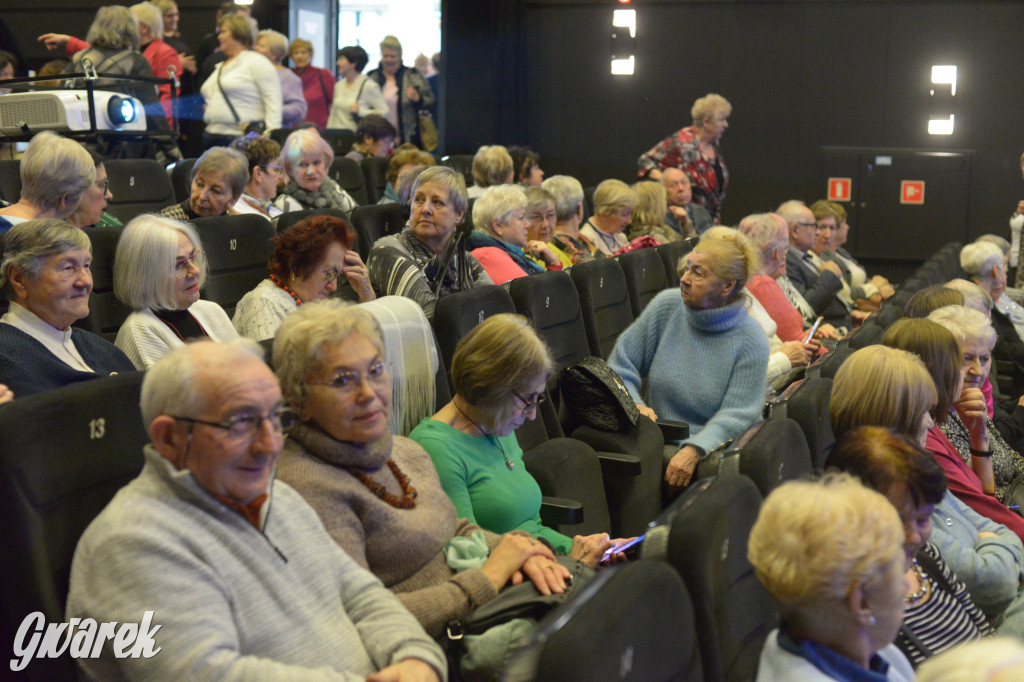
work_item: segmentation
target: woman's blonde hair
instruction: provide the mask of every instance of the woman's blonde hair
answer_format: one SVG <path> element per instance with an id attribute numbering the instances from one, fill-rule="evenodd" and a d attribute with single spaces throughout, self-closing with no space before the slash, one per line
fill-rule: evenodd
<path id="1" fill-rule="evenodd" d="M 285 318 L 275 333 L 272 357 L 276 375 L 286 400 L 300 411 L 308 406 L 311 393 L 308 382 L 311 375 L 321 368 L 330 349 L 342 343 L 352 334 L 361 334 L 383 355 L 383 342 L 379 327 L 373 316 L 362 308 L 334 299 L 306 303 Z"/>
<path id="2" fill-rule="evenodd" d="M 647 180 L 635 183 L 631 186 L 638 198 L 637 204 L 632 217 L 632 223 L 635 228 L 654 227 L 664 224 L 667 212 L 667 191 L 661 183 Z"/>
<path id="3" fill-rule="evenodd" d="M 844 603 L 854 585 L 859 583 L 869 593 L 882 588 L 885 579 L 905 562 L 903 525 L 895 508 L 883 495 L 864 486 L 855 478 L 847 474 L 831 473 L 817 481 L 789 481 L 774 489 L 764 501 L 748 539 L 748 558 L 758 578 L 776 602 L 783 618 L 828 623 L 829 615 L 845 608 Z"/>
<path id="4" fill-rule="evenodd" d="M 899 433 L 917 438 L 922 416 L 937 405 L 937 393 L 932 378 L 922 360 L 911 352 L 879 345 L 871 345 L 855 352 L 842 364 L 835 375 L 829 407 L 829 414 L 833 431 L 837 439 L 850 430 L 862 426 L 886 426 Z"/>
<path id="5" fill-rule="evenodd" d="M 694 126 L 700 126 L 704 120 L 713 118 L 718 115 L 729 116 L 732 110 L 731 104 L 723 97 L 715 93 L 710 93 L 705 96 L 696 100 L 691 109 L 691 114 Z"/>
<path id="6" fill-rule="evenodd" d="M 722 226 L 717 226 L 707 230 L 691 253 L 702 253 L 711 257 L 709 267 L 722 280 L 736 280 L 736 285 L 730 300 L 734 300 L 742 291 L 749 280 L 757 273 L 760 266 L 760 257 L 759 250 L 749 238 L 735 229 Z M 689 254 L 678 263 L 677 273 L 681 279 L 685 271 L 689 258 Z"/>
<path id="7" fill-rule="evenodd" d="M 594 210 L 595 214 L 606 216 L 615 216 L 628 209 L 635 210 L 639 201 L 637 193 L 624 182 L 616 179 L 606 179 L 597 186 L 593 194 Z"/>
<path id="8" fill-rule="evenodd" d="M 513 314 L 498 314 L 485 319 L 466 335 L 458 344 L 452 362 L 452 381 L 455 392 L 471 405 L 486 415 L 481 426 L 490 432 L 495 426 L 488 413 L 495 412 L 515 397 L 514 393 L 541 376 L 546 382 L 555 367 L 549 349 L 524 316 Z"/>
<path id="9" fill-rule="evenodd" d="M 484 146 L 480 147 L 474 156 L 472 163 L 472 172 L 474 184 L 479 187 L 484 188 L 495 185 L 508 184 L 512 182 L 514 172 L 512 158 L 505 146 L 499 145 Z"/>
<path id="10" fill-rule="evenodd" d="M 474 203 L 472 214 L 474 229 L 491 236 L 500 239 L 493 229 L 495 221 L 501 225 L 509 225 L 517 212 L 526 208 L 527 200 L 522 188 L 516 185 L 494 185 L 487 188 L 484 192 Z"/>

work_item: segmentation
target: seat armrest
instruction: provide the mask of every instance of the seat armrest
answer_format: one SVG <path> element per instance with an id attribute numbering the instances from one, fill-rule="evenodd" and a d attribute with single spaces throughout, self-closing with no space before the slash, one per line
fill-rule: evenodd
<path id="1" fill-rule="evenodd" d="M 540 513 L 541 521 L 547 526 L 552 527 L 558 525 L 574 525 L 582 523 L 584 519 L 583 505 L 579 501 L 563 498 L 544 496 L 541 503 Z"/>
<path id="2" fill-rule="evenodd" d="M 659 419 L 656 423 L 661 430 L 665 441 L 682 441 L 689 437 L 690 433 L 689 424 L 682 422 Z"/>
<path id="3" fill-rule="evenodd" d="M 606 452 L 595 452 L 602 467 L 602 474 L 606 477 L 633 477 L 640 476 L 642 469 L 642 465 L 640 457 L 630 454 Z"/>

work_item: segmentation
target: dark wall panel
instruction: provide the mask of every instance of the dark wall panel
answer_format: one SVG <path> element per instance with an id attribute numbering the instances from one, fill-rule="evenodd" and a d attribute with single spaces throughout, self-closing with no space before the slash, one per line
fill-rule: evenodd
<path id="1" fill-rule="evenodd" d="M 488 9 L 500 8 L 510 18 L 513 0 L 449 1 L 444 11 L 475 29 L 475 36 L 448 35 L 449 113 L 459 109 L 464 100 L 501 111 L 512 96 L 526 109 L 521 127 L 503 133 L 540 151 L 547 174 L 566 171 L 590 186 L 606 177 L 635 178 L 635 157 L 688 121 L 692 100 L 712 90 L 725 95 L 735 107 L 722 147 L 733 177 L 723 219 L 733 224 L 749 212 L 764 210 L 792 197 L 813 201 L 824 193 L 822 146 L 863 146 L 976 151 L 970 190 L 969 233 L 1006 232 L 1006 218 L 1023 193 L 1018 161 L 1024 146 L 1024 128 L 1017 123 L 1024 106 L 1024 90 L 1014 82 L 1018 64 L 1024 63 L 1024 42 L 1016 34 L 1024 23 L 1024 2 L 906 2 L 890 1 L 632 2 L 638 13 L 635 77 L 612 77 L 609 73 L 611 11 L 621 5 L 608 1 L 520 0 L 519 34 L 525 78 L 516 84 L 501 76 L 489 60 L 516 58 L 497 38 L 512 29 L 487 22 Z M 941 137 L 927 135 L 930 66 L 954 62 L 959 68 L 955 134 Z M 475 110 L 462 118 L 458 135 L 466 152 L 481 143 L 507 142 L 487 119 L 474 120 Z M 474 86 L 463 93 L 463 77 Z"/>

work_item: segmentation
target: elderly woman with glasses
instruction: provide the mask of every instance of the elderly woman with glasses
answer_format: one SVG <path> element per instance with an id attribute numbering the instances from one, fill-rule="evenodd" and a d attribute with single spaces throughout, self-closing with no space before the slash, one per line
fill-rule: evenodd
<path id="1" fill-rule="evenodd" d="M 206 278 L 206 264 L 200 240 L 192 225 L 150 214 L 143 214 L 129 222 L 122 233 L 116 250 L 113 270 L 115 296 L 133 311 L 121 326 L 114 344 L 124 351 L 138 369 L 146 369 L 174 348 L 184 345 L 190 339 L 207 338 L 217 341 L 230 341 L 238 336 L 226 313 L 217 303 L 200 299 L 200 290 Z"/>
<path id="2" fill-rule="evenodd" d="M 389 415 L 393 408 L 391 379 L 380 328 L 371 313 L 360 306 L 346 306 L 336 300 L 307 305 L 283 322 L 274 339 L 274 364 L 286 398 L 299 415 L 300 422 L 292 429 L 279 462 L 278 478 L 298 490 L 317 512 L 331 536 L 350 558 L 380 577 L 432 636 L 442 636 L 444 625 L 494 598 L 506 583 L 528 576 L 544 594 L 563 591 L 565 573 L 550 549 L 527 534 L 495 535 L 459 515 L 442 488 L 430 457 L 416 442 L 389 432 Z M 458 571 L 447 562 L 446 547 L 472 543 L 482 561 L 481 567 Z"/>
<path id="3" fill-rule="evenodd" d="M 305 303 L 326 299 L 343 285 L 342 297 L 352 300 L 368 301 L 375 298 L 367 270 L 357 251 L 351 248 L 355 240 L 353 228 L 345 221 L 333 216 L 323 215 L 308 217 L 296 223 L 273 239 L 274 251 L 268 264 L 269 277 L 242 298 L 236 308 L 232 323 L 239 334 L 257 340 L 271 339 L 283 320 Z"/>
<path id="4" fill-rule="evenodd" d="M 45 219 L 24 222 L 11 228 L 3 237 L 3 259 L 0 268 L 0 287 L 9 302 L 9 311 L 0 318 L 0 380 L 19 397 L 111 374 L 134 371 L 134 367 L 124 353 L 103 338 L 71 325 L 89 314 L 89 298 L 93 285 L 91 270 L 92 257 L 90 240 L 84 231 L 63 220 Z M 0 389 L 0 403 L 8 394 Z"/>
<path id="5" fill-rule="evenodd" d="M 500 313 L 481 322 L 458 343 L 452 363 L 453 399 L 432 417 L 423 420 L 409 435 L 430 454 L 445 491 L 451 499 L 460 518 L 466 518 L 493 532 L 525 531 L 546 541 L 555 550 L 595 567 L 605 551 L 622 543 L 604 533 L 570 538 L 544 525 L 540 518 L 541 490 L 523 463 L 523 453 L 516 440 L 515 431 L 527 421 L 536 418 L 538 405 L 546 398 L 545 389 L 554 365 L 549 350 L 523 316 Z"/>
<path id="6" fill-rule="evenodd" d="M 241 197 L 232 207 L 232 211 L 238 214 L 256 214 L 271 220 L 275 219 L 283 213 L 293 210 L 301 210 L 301 205 L 289 197 L 282 202 L 282 206 L 275 205 L 273 201 L 277 194 L 277 188 L 285 182 L 284 168 L 281 164 L 281 147 L 276 141 L 253 134 L 249 134 L 235 139 L 231 144 L 231 149 L 237 150 L 247 158 L 249 166 L 249 180 Z"/>

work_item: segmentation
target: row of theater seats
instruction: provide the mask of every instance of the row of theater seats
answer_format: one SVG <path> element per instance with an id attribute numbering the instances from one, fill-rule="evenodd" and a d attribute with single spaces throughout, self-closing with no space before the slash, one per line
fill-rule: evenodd
<path id="1" fill-rule="evenodd" d="M 701 469 L 702 478 L 667 509 L 644 507 L 642 497 L 658 499 L 658 487 L 650 488 L 650 461 L 637 456 L 601 459 L 581 441 L 564 438 L 561 419 L 548 400 L 538 433 L 525 428 L 516 434 L 527 453 L 527 464 L 546 494 L 583 500 L 584 523 L 559 526 L 568 533 L 612 530 L 627 536 L 638 525 L 651 528 L 639 562 L 605 572 L 575 598 L 545 618 L 538 632 L 509 662 L 509 679 L 598 679 L 602 678 L 752 680 L 760 645 L 778 619 L 773 606 L 759 586 L 745 557 L 746 538 L 763 496 L 781 482 L 820 469 L 831 438 L 827 407 L 835 366 L 854 349 L 880 337 L 885 318 L 898 316 L 896 301 L 886 304 L 864 327 L 808 371 L 809 376 L 774 405 L 769 420 L 754 425 L 741 439 Z M 146 435 L 137 410 L 141 373 L 97 380 L 22 399 L 0 409 L 0 498 L 6 523 L 0 526 L 0 546 L 5 546 L 8 586 L 0 595 L 4 615 L 0 640 L 11 642 L 24 614 L 41 610 L 50 623 L 61 620 L 71 557 L 79 535 L 116 491 L 139 472 Z M 575 280 L 589 269 L 626 270 L 634 254 L 565 273 L 549 273 L 513 281 L 508 290 L 488 286 L 441 299 L 434 322 L 440 355 L 437 404 L 451 396 L 446 373 L 456 341 L 489 314 L 516 311 L 530 317 L 555 350 L 559 367 L 575 360 L 577 352 L 602 354 L 600 337 L 588 337 L 578 297 L 587 286 Z M 72 679 L 69 659 L 33 661 L 26 679 Z M 948 280 L 947 268 L 930 267 L 935 282 Z M 948 258 L 960 245 L 949 245 L 928 263 Z M 649 270 L 663 255 L 647 250 Z M 570 347 L 572 338 L 587 339 L 587 349 Z M 619 444 L 640 436 L 620 434 Z M 596 665 L 580 678 L 581 665 Z M 652 480 L 660 482 L 660 459 Z M 899 300 L 914 292 L 900 290 Z"/>
<path id="2" fill-rule="evenodd" d="M 191 174 L 195 159 L 187 159 L 177 163 L 169 173 L 153 159 L 111 159 L 104 162 L 113 198 L 106 210 L 124 223 L 142 213 L 154 212 L 170 205 L 184 201 L 190 196 Z M 388 158 L 374 157 L 358 162 L 340 155 L 330 164 L 329 175 L 361 206 L 374 204 L 384 195 Z M 2 160 L 0 164 L 0 199 L 13 203 L 18 201 L 21 189 L 20 160 Z"/>

